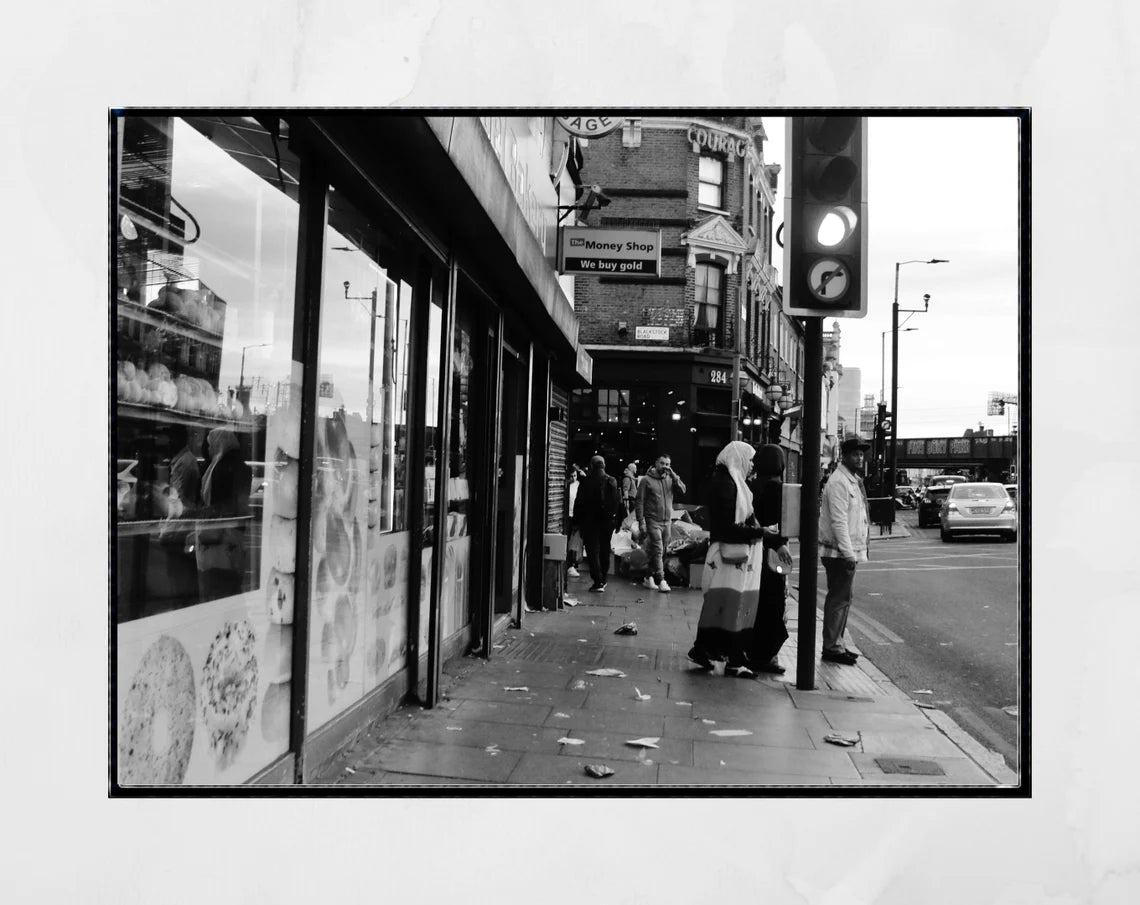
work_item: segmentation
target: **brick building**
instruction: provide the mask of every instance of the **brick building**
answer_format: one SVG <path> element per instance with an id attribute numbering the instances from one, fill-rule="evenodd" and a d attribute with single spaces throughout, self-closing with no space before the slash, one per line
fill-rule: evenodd
<path id="1" fill-rule="evenodd" d="M 681 502 L 700 502 L 702 486 L 712 472 L 717 454 L 734 434 L 757 444 L 778 435 L 791 451 L 788 480 L 799 479 L 796 413 L 802 392 L 803 338 L 798 323 L 782 314 L 777 274 L 771 264 L 774 194 L 780 166 L 763 161 L 764 128 L 759 118 L 694 116 L 628 118 L 620 131 L 590 142 L 583 155 L 582 183 L 599 185 L 610 204 L 589 214 L 589 227 L 661 230 L 662 246 L 661 275 L 580 277 L 575 283 L 575 309 L 580 325 L 580 342 L 594 360 L 593 387 L 573 393 L 570 412 L 571 455 L 580 465 L 599 452 L 615 475 L 632 459 L 639 459 L 642 473 L 660 452 L 668 453 L 690 489 Z M 781 401 L 773 404 L 774 386 L 780 386 Z M 781 425 L 781 403 L 790 417 Z"/>

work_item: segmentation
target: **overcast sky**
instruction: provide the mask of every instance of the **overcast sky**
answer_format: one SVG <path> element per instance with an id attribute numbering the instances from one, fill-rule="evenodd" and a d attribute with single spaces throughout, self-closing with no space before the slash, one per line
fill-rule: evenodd
<path id="1" fill-rule="evenodd" d="M 1007 417 L 985 415 L 988 392 L 1017 393 L 1019 338 L 1018 311 L 1018 121 L 1012 117 L 875 117 L 870 118 L 868 140 L 869 297 L 867 317 L 841 319 L 841 363 L 862 370 L 861 394 L 879 394 L 884 330 L 888 404 L 890 393 L 890 334 L 895 262 L 945 257 L 947 265 L 906 264 L 900 268 L 899 308 L 922 308 L 923 293 L 931 294 L 929 314 L 900 315 L 900 322 L 919 330 L 899 334 L 899 437 L 958 436 L 981 423 L 998 434 L 1006 433 Z M 783 164 L 775 223 L 783 221 L 785 120 L 765 116 L 765 160 Z M 772 263 L 782 271 L 782 250 L 774 246 Z"/>

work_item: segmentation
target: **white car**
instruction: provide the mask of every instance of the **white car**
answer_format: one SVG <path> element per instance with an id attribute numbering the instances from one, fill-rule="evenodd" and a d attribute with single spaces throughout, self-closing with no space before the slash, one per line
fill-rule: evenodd
<path id="1" fill-rule="evenodd" d="M 1017 511 L 1016 504 L 1003 485 L 995 483 L 966 483 L 953 484 L 942 505 L 939 517 L 941 541 L 947 542 L 961 534 L 998 534 L 1008 541 L 1015 541 L 1017 534 Z"/>

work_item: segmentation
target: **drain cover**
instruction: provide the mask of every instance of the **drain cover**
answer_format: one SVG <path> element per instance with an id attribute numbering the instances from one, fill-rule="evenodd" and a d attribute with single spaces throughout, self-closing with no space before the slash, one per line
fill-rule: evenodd
<path id="1" fill-rule="evenodd" d="M 913 758 L 896 758 L 884 757 L 875 759 L 875 763 L 884 773 L 893 774 L 922 775 L 941 776 L 946 775 L 944 769 L 936 761 Z"/>

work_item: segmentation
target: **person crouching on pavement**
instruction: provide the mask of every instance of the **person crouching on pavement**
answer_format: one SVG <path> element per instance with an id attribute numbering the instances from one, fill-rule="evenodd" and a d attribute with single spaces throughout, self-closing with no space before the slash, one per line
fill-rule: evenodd
<path id="1" fill-rule="evenodd" d="M 747 484 L 756 450 L 745 441 L 732 441 L 719 453 L 708 497 L 710 543 L 705 563 L 706 575 L 704 597 L 694 644 L 688 655 L 689 660 L 706 670 L 713 668 L 713 660 L 726 660 L 725 674 L 751 678 L 755 674 L 749 667 L 748 656 L 754 645 L 754 625 L 759 604 L 765 548 L 760 542 L 765 533 L 754 515 L 753 495 Z"/>
<path id="2" fill-rule="evenodd" d="M 858 473 L 869 445 L 856 438 L 849 438 L 840 445 L 841 464 L 830 476 L 822 494 L 818 527 L 818 547 L 827 578 L 827 591 L 824 608 L 823 643 L 822 660 L 853 666 L 858 655 L 846 649 L 843 638 L 852 600 L 853 581 L 857 564 L 868 560 L 870 529 L 868 500 L 862 479 Z"/>
<path id="3" fill-rule="evenodd" d="M 590 472 L 580 483 L 575 502 L 574 517 L 582 536 L 593 585 L 588 589 L 593 592 L 605 591 L 610 564 L 612 533 L 620 523 L 621 497 L 616 479 L 606 473 L 604 458 L 595 454 L 590 461 Z"/>
<path id="4" fill-rule="evenodd" d="M 671 456 L 661 454 L 638 484 L 636 499 L 636 514 L 641 536 L 645 537 L 645 547 L 649 562 L 649 573 L 644 582 L 645 587 L 667 593 L 672 591 L 664 577 L 664 551 L 671 537 L 671 528 L 674 487 L 682 493 L 687 490 L 684 483 L 671 467 Z"/>

